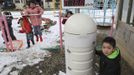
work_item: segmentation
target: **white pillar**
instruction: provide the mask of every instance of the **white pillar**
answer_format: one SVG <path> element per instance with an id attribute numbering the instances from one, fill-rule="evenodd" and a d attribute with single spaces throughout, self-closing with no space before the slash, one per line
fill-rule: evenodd
<path id="1" fill-rule="evenodd" d="M 20 4 L 21 3 L 23 2 L 20 0 Z"/>
<path id="2" fill-rule="evenodd" d="M 46 6 L 46 2 L 47 1 L 43 0 L 43 5 L 44 9 Z"/>
<path id="3" fill-rule="evenodd" d="M 95 46 L 94 47 L 96 39 L 96 34 L 97 28 L 95 23 L 89 16 L 89 15 L 80 14 L 76 14 L 72 16 L 66 21 L 66 23 L 64 28 L 65 40 L 65 49 L 66 65 L 66 71 L 67 75 L 94 75 L 93 63 L 94 55 L 94 50 L 93 50 Z"/>
<path id="4" fill-rule="evenodd" d="M 15 0 L 13 0 L 13 3 L 15 3 Z"/>

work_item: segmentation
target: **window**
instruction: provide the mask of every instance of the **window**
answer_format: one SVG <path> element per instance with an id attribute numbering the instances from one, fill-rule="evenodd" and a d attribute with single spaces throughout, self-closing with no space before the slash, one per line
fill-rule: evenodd
<path id="1" fill-rule="evenodd" d="M 85 2 L 85 0 L 64 0 L 64 6 L 84 6 Z"/>

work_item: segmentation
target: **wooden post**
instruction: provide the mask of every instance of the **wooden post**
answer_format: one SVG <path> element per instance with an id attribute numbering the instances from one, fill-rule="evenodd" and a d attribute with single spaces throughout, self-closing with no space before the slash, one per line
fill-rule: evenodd
<path id="1" fill-rule="evenodd" d="M 124 0 L 120 0 L 119 5 L 118 18 L 118 20 L 121 20 L 122 18 L 122 13 Z"/>
<path id="2" fill-rule="evenodd" d="M 124 0 L 119 0 L 118 4 L 119 3 L 118 9 L 118 13 L 117 22 L 117 27 L 119 23 L 120 20 L 121 22 L 122 17 L 122 13 Z"/>
<path id="3" fill-rule="evenodd" d="M 134 27 L 134 16 L 133 14 L 133 19 L 132 24 Z"/>
<path id="4" fill-rule="evenodd" d="M 130 24 L 131 16 L 132 10 L 133 0 L 129 0 L 129 5 L 127 15 L 127 21 L 126 19 L 127 24 Z"/>

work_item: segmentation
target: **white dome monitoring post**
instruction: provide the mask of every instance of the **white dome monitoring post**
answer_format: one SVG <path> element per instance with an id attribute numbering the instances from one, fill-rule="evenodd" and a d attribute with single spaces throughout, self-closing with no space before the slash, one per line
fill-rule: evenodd
<path id="1" fill-rule="evenodd" d="M 67 20 L 67 21 L 65 25 L 64 34 L 65 32 L 65 49 L 66 65 L 66 75 L 94 75 L 93 65 L 94 51 L 94 47 L 96 39 L 96 34 L 97 28 L 95 23 L 92 18 L 91 19 L 88 15 L 82 14 L 76 14 L 72 16 Z"/>

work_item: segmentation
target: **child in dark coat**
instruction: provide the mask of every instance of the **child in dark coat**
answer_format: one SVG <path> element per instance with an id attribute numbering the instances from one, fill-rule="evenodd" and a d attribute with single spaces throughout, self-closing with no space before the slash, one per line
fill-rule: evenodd
<path id="1" fill-rule="evenodd" d="M 98 52 L 96 52 L 100 57 L 100 68 L 99 75 L 120 75 L 120 58 L 121 60 L 120 56 L 120 52 L 119 48 L 116 48 L 116 42 L 114 38 L 110 37 L 106 37 L 103 41 L 102 47 L 102 51 Z"/>
<path id="2" fill-rule="evenodd" d="M 65 16 L 62 21 L 62 24 L 65 24 L 68 18 L 73 15 L 73 12 L 71 11 L 67 11 L 66 15 Z"/>
<path id="3" fill-rule="evenodd" d="M 12 23 L 13 18 L 10 12 L 3 12 L 3 13 L 6 17 L 7 22 L 9 31 L 10 36 L 12 40 L 16 40 L 16 38 L 13 32 Z M 9 41 L 8 37 L 7 36 L 7 32 L 5 26 L 4 27 L 5 34 L 6 36 L 6 40 Z M 3 22 L 3 24 L 4 24 L 4 23 Z"/>

